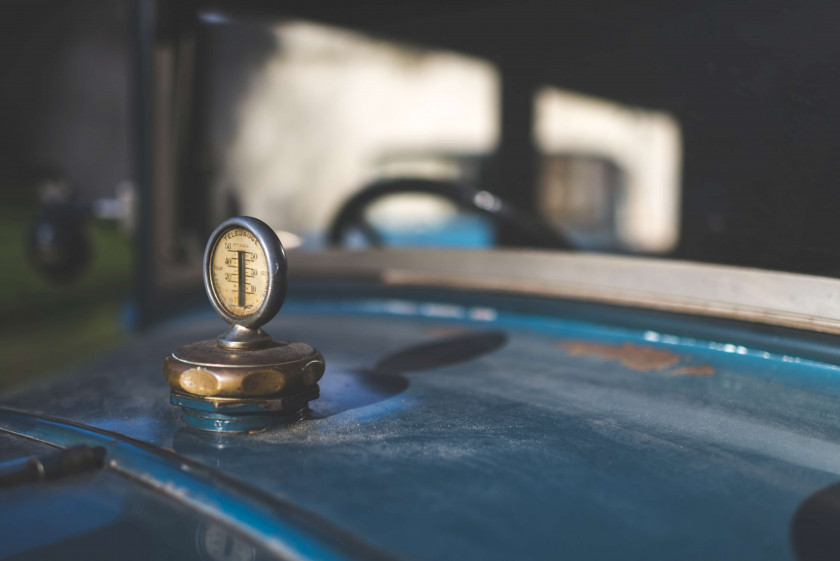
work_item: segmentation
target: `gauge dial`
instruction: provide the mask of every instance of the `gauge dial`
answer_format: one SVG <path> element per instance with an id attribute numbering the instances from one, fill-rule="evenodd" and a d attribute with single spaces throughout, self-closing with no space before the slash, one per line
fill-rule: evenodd
<path id="1" fill-rule="evenodd" d="M 211 279 L 214 295 L 221 307 L 235 318 L 243 318 L 251 315 L 260 309 L 267 295 L 269 285 L 268 264 L 265 252 L 254 234 L 243 228 L 239 227 L 230 229 L 219 238 L 211 251 L 210 262 Z"/>
<path id="2" fill-rule="evenodd" d="M 240 328 L 257 329 L 271 319 L 279 311 L 285 297 L 287 263 L 284 250 L 275 232 L 265 223 L 255 218 L 242 216 L 225 220 L 211 235 L 204 254 L 204 284 L 213 307 L 226 321 Z"/>

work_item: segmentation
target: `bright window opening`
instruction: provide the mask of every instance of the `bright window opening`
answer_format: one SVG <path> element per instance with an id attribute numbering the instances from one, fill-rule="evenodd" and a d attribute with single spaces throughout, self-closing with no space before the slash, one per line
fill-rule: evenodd
<path id="1" fill-rule="evenodd" d="M 623 250 L 656 253 L 667 252 L 675 247 L 679 234 L 681 147 L 680 131 L 676 120 L 667 113 L 635 108 L 546 86 L 537 93 L 535 133 L 537 146 L 541 154 L 538 195 L 540 211 L 545 219 L 566 229 L 581 248 L 600 250 Z"/>
<path id="2" fill-rule="evenodd" d="M 493 151 L 498 141 L 498 76 L 493 66 L 481 60 L 446 51 L 413 48 L 337 28 L 300 21 L 288 21 L 266 31 L 275 45 L 237 101 L 232 131 L 214 151 L 221 154 L 222 163 L 215 178 L 216 194 L 228 190 L 240 201 L 242 214 L 257 216 L 282 229 L 307 239 L 319 237 L 344 201 L 368 183 L 380 178 L 399 176 L 472 180 L 479 161 Z M 416 209 L 410 205 L 396 205 L 389 220 L 412 216 Z"/>

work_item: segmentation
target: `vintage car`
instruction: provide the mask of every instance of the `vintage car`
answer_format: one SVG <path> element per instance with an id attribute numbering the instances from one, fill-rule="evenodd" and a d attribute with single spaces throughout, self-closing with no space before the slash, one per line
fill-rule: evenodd
<path id="1" fill-rule="evenodd" d="M 840 554 L 840 308 L 835 185 L 838 77 L 835 5 L 812 2 L 795 10 L 780 3 L 536 3 L 292 3 L 137 0 L 133 2 L 138 266 L 135 312 L 140 330 L 133 343 L 93 363 L 0 397 L 0 557 L 11 559 L 646 559 L 837 559 Z"/>

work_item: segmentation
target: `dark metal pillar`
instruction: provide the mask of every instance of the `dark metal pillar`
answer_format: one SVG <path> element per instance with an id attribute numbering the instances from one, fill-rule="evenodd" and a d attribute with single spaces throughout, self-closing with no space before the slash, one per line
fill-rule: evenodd
<path id="1" fill-rule="evenodd" d="M 530 74 L 514 66 L 502 66 L 500 70 L 501 107 L 500 124 L 500 139 L 496 154 L 493 187 L 496 192 L 517 208 L 530 214 L 536 214 L 537 151 L 533 135 L 535 111 L 534 107 L 536 86 L 534 79 Z M 522 242 L 514 231 L 502 227 L 497 242 L 501 245 L 518 245 Z"/>

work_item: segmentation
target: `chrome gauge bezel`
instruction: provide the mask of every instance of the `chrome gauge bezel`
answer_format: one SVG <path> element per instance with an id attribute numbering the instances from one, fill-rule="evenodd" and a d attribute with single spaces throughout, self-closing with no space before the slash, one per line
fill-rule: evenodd
<path id="1" fill-rule="evenodd" d="M 272 319 L 282 307 L 287 292 L 287 261 L 284 249 L 276 233 L 269 226 L 259 219 L 251 217 L 235 217 L 223 221 L 212 233 L 205 249 L 203 264 L 203 273 L 205 289 L 215 311 L 228 323 L 254 329 L 263 325 Z M 211 270 L 211 256 L 216 245 L 224 234 L 235 228 L 241 228 L 251 233 L 257 240 L 265 255 L 269 272 L 266 297 L 260 308 L 250 315 L 239 317 L 230 314 L 221 303 L 213 285 Z"/>

